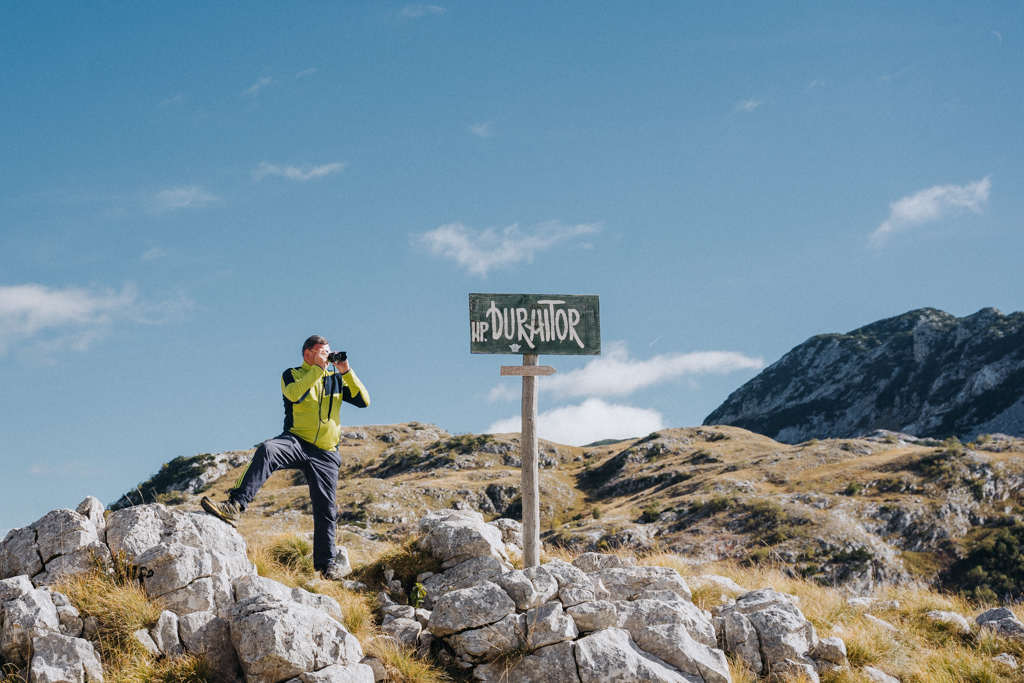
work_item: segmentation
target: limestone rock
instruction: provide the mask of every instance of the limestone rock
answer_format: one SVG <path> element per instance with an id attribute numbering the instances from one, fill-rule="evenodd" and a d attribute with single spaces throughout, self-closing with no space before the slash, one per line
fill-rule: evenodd
<path id="1" fill-rule="evenodd" d="M 394 618 L 411 619 L 415 618 L 416 609 L 409 605 L 392 604 L 382 609 L 383 614 Z"/>
<path id="2" fill-rule="evenodd" d="M 1002 607 L 988 610 L 977 616 L 975 620 L 980 629 L 990 629 L 1003 636 L 1020 639 L 1024 638 L 1024 626 L 1008 608 Z"/>
<path id="3" fill-rule="evenodd" d="M 692 595 L 686 583 L 676 570 L 665 567 L 641 567 L 623 568 L 619 567 L 601 570 L 588 574 L 593 579 L 600 580 L 610 593 L 610 600 L 633 600 L 646 590 L 671 590 L 687 601 L 692 601 Z"/>
<path id="4" fill-rule="evenodd" d="M 557 596 L 559 587 L 556 579 L 549 573 L 541 567 L 533 567 L 525 570 L 516 570 L 502 575 L 493 580 L 514 600 L 517 610 L 526 611 L 544 604 Z"/>
<path id="5" fill-rule="evenodd" d="M 731 611 L 717 618 L 722 626 L 719 630 L 719 643 L 722 650 L 733 655 L 755 674 L 760 674 L 763 670 L 763 666 L 757 633 L 750 621 L 741 612 Z"/>
<path id="6" fill-rule="evenodd" d="M 531 568 L 548 574 L 554 578 L 558 586 L 558 597 L 565 607 L 596 600 L 593 581 L 587 574 L 575 566 L 560 560 L 555 560 L 536 568 Z M 527 573 L 527 577 L 533 578 L 532 574 Z"/>
<path id="7" fill-rule="evenodd" d="M 483 683 L 508 683 L 512 681 L 519 683 L 580 683 L 574 656 L 574 645 L 570 642 L 563 642 L 538 649 L 516 661 L 504 662 L 494 662 L 478 666 L 474 671 L 474 677 Z"/>
<path id="8" fill-rule="evenodd" d="M 501 531 L 502 535 L 502 539 L 506 546 L 512 546 L 521 553 L 523 546 L 523 525 L 519 522 L 515 520 L 507 518 L 499 518 L 487 523 Z"/>
<path id="9" fill-rule="evenodd" d="M 880 670 L 870 666 L 864 666 L 861 670 L 862 672 L 867 678 L 875 683 L 900 683 L 900 680 Z"/>
<path id="10" fill-rule="evenodd" d="M 655 600 L 665 602 L 688 602 L 678 594 L 669 590 L 645 590 L 635 599 L 640 600 Z"/>
<path id="11" fill-rule="evenodd" d="M 35 589 L 9 602 L 4 605 L 4 621 L 0 633 L 0 656 L 10 662 L 20 666 L 29 663 L 33 639 L 49 634 L 60 634 L 60 623 L 58 614 L 48 591 L 43 589 Z"/>
<path id="12" fill-rule="evenodd" d="M 898 629 L 893 625 L 886 621 L 869 614 L 865 614 L 864 617 L 867 621 L 885 630 L 893 633 L 898 632 Z"/>
<path id="13" fill-rule="evenodd" d="M 695 588 L 707 586 L 712 586 L 726 594 L 736 595 L 749 592 L 748 590 L 727 577 L 716 575 L 698 575 L 696 576 L 688 576 L 687 581 L 688 585 Z"/>
<path id="14" fill-rule="evenodd" d="M 421 625 L 425 630 L 429 621 L 431 614 L 430 610 L 419 608 L 414 610 L 414 617 Z"/>
<path id="15" fill-rule="evenodd" d="M 617 622 L 617 614 L 615 606 L 610 602 L 601 600 L 584 603 L 567 608 L 566 613 L 573 619 L 578 631 L 583 632 L 595 631 L 616 626 Z"/>
<path id="16" fill-rule="evenodd" d="M 340 623 L 343 619 L 343 614 L 339 603 L 332 597 L 324 594 L 314 593 L 298 587 L 293 588 L 269 578 L 250 574 L 246 574 L 234 579 L 232 583 L 234 598 L 238 601 L 261 595 L 276 598 L 280 600 L 296 602 L 323 611 Z"/>
<path id="17" fill-rule="evenodd" d="M 204 652 L 208 662 L 221 679 L 229 683 L 241 679 L 241 667 L 232 642 L 230 625 L 228 621 L 219 617 L 214 612 L 194 612 L 180 617 L 179 624 L 179 632 L 182 644 L 187 652 L 196 654 Z"/>
<path id="18" fill-rule="evenodd" d="M 112 565 L 110 551 L 104 543 L 95 541 L 68 553 L 57 556 L 48 562 L 45 567 L 45 571 L 33 577 L 33 582 L 39 586 L 52 584 L 62 577 L 85 574 L 93 570 L 97 564 L 108 568 Z"/>
<path id="19" fill-rule="evenodd" d="M 56 633 L 50 633 L 33 638 L 32 644 L 33 653 L 30 670 L 30 683 L 103 683 L 103 673 L 101 664 L 92 644 L 85 640 L 66 636 Z"/>
<path id="20" fill-rule="evenodd" d="M 664 624 L 642 627 L 632 634 L 634 642 L 644 651 L 690 675 L 702 677 L 706 683 L 731 683 L 728 665 L 724 652 L 696 641 L 681 624 Z"/>
<path id="21" fill-rule="evenodd" d="M 136 642 L 142 646 L 149 654 L 155 657 L 161 654 L 160 650 L 152 638 L 148 630 L 144 629 L 139 629 L 132 634 Z"/>
<path id="22" fill-rule="evenodd" d="M 33 585 L 28 576 L 22 575 L 0 580 L 0 610 L 2 610 L 3 603 L 20 598 L 30 592 L 34 589 Z"/>
<path id="23" fill-rule="evenodd" d="M 627 568 L 636 566 L 636 559 L 631 557 L 623 558 L 613 554 L 602 554 L 591 552 L 587 552 L 582 554 L 571 563 L 584 572 L 589 574 L 606 569 L 617 568 Z"/>
<path id="24" fill-rule="evenodd" d="M 372 667 L 362 663 L 355 663 L 346 665 L 336 664 L 328 666 L 316 671 L 303 673 L 293 680 L 299 683 L 375 683 L 375 675 Z"/>
<path id="25" fill-rule="evenodd" d="M 750 612 L 745 615 L 757 632 L 759 637 L 763 662 L 773 671 L 787 661 L 794 664 L 814 666 L 809 656 L 817 644 L 817 637 L 813 626 L 793 603 L 784 602 L 774 604 L 757 611 Z"/>
<path id="26" fill-rule="evenodd" d="M 418 644 L 418 640 L 422 627 L 419 622 L 414 619 L 406 618 L 386 618 L 382 626 L 382 630 L 396 639 L 402 646 L 414 648 Z"/>
<path id="27" fill-rule="evenodd" d="M 150 631 L 150 636 L 162 654 L 171 658 L 181 656 L 184 652 L 179 633 L 179 616 L 173 612 L 165 610 L 161 612 L 157 623 Z"/>
<path id="28" fill-rule="evenodd" d="M 30 577 L 34 576 L 43 571 L 43 562 L 35 542 L 36 533 L 33 529 L 26 527 L 11 530 L 0 544 L 0 579 L 4 579 L 24 575 Z"/>
<path id="29" fill-rule="evenodd" d="M 37 536 L 36 542 L 40 556 L 45 565 L 58 556 L 74 552 L 85 546 L 90 546 L 99 542 L 94 524 L 86 517 L 72 510 L 58 509 L 48 513 L 31 525 Z"/>
<path id="30" fill-rule="evenodd" d="M 841 638 L 835 637 L 827 637 L 819 640 L 818 644 L 813 653 L 814 660 L 823 660 L 836 665 L 841 666 L 847 665 L 847 652 L 845 643 Z"/>
<path id="31" fill-rule="evenodd" d="M 466 661 L 478 661 L 486 659 L 494 659 L 508 652 L 523 647 L 526 643 L 527 632 L 526 615 L 518 614 L 510 614 L 501 620 L 481 628 L 464 631 L 450 637 L 449 641 L 457 656 Z"/>
<path id="32" fill-rule="evenodd" d="M 992 661 L 996 662 L 1012 670 L 1016 670 L 1018 667 L 1017 659 L 1012 655 L 1004 652 L 992 657 Z"/>
<path id="33" fill-rule="evenodd" d="M 88 496 L 76 507 L 76 512 L 89 520 L 96 531 L 98 538 L 101 542 L 106 542 L 104 507 L 102 503 L 96 498 L 92 496 Z"/>
<path id="34" fill-rule="evenodd" d="M 433 556 L 441 560 L 443 568 L 449 568 L 473 558 L 489 556 L 494 557 L 504 566 L 510 568 L 501 529 L 485 524 L 481 513 L 463 510 L 442 510 L 430 513 L 420 520 L 420 531 L 422 535 L 418 543 L 421 549 L 429 551 Z"/>
<path id="35" fill-rule="evenodd" d="M 527 631 L 527 648 L 532 651 L 544 646 L 575 639 L 579 634 L 573 619 L 564 613 L 562 604 L 556 600 L 529 611 L 526 615 Z"/>
<path id="36" fill-rule="evenodd" d="M 364 655 L 358 642 L 341 624 L 315 608 L 266 596 L 254 596 L 237 604 L 230 612 L 231 639 L 249 683 L 277 683 L 309 671 L 315 671 L 334 664 L 358 664 Z"/>
<path id="37" fill-rule="evenodd" d="M 925 617 L 934 622 L 948 624 L 952 629 L 961 634 L 969 634 L 971 630 L 970 624 L 965 617 L 955 612 L 947 611 L 934 610 L 926 613 Z"/>
<path id="38" fill-rule="evenodd" d="M 448 593 L 440 598 L 434 607 L 427 628 L 435 636 L 443 637 L 466 629 L 477 628 L 496 622 L 515 611 L 515 602 L 495 583 L 485 581 L 474 586 Z"/>
<path id="39" fill-rule="evenodd" d="M 581 683 L 695 683 L 697 679 L 688 677 L 654 656 L 644 652 L 634 643 L 626 631 L 615 628 L 609 628 L 591 634 L 576 641 L 574 645 L 576 662 Z"/>
<path id="40" fill-rule="evenodd" d="M 689 602 L 666 602 L 650 600 L 638 600 L 634 601 L 617 601 L 613 603 L 617 614 L 617 627 L 633 633 L 647 626 L 677 624 L 681 626 L 698 642 L 711 647 L 717 647 L 717 639 L 714 627 L 704 612 Z"/>
<path id="41" fill-rule="evenodd" d="M 386 679 L 387 675 L 387 670 L 383 662 L 379 659 L 371 657 L 366 657 L 362 663 L 370 667 L 373 675 L 374 683 L 377 683 Z"/>
<path id="42" fill-rule="evenodd" d="M 442 573 L 434 574 L 421 582 L 427 594 L 424 604 L 429 608 L 433 606 L 440 597 L 452 591 L 469 587 L 486 580 L 494 581 L 507 570 L 494 556 L 484 556 L 470 559 L 455 566 Z"/>

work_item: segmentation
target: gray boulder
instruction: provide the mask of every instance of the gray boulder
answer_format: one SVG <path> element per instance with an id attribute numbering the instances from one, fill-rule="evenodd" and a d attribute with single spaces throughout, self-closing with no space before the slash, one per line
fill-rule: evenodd
<path id="1" fill-rule="evenodd" d="M 617 622 L 617 614 L 615 606 L 610 602 L 601 600 L 584 603 L 567 608 L 566 612 L 573 620 L 579 632 L 588 632 L 616 626 Z"/>
<path id="2" fill-rule="evenodd" d="M 515 611 L 515 602 L 495 583 L 485 581 L 474 586 L 448 593 L 440 598 L 433 608 L 427 629 L 435 636 L 442 637 L 468 629 L 481 627 L 498 621 Z"/>
<path id="3" fill-rule="evenodd" d="M 521 553 L 523 548 L 523 527 L 521 523 L 515 520 L 506 518 L 500 518 L 488 523 L 489 526 L 493 526 L 501 531 L 503 541 L 506 545 L 506 551 L 510 550 L 514 552 Z"/>
<path id="4" fill-rule="evenodd" d="M 492 556 L 507 568 L 511 569 L 501 530 L 484 522 L 481 513 L 463 510 L 443 510 L 430 513 L 421 519 L 419 525 L 421 537 L 418 543 L 420 547 L 442 561 L 442 567 L 446 569 L 476 557 Z"/>
<path id="5" fill-rule="evenodd" d="M 955 612 L 938 610 L 934 610 L 925 613 L 925 617 L 931 621 L 937 623 L 947 624 L 950 628 L 963 635 L 969 634 L 971 630 L 970 624 L 965 617 Z"/>
<path id="6" fill-rule="evenodd" d="M 165 610 L 161 613 L 156 625 L 150 631 L 150 636 L 160 652 L 167 657 L 174 658 L 182 655 L 184 651 L 179 632 L 180 617 L 173 612 Z"/>
<path id="7" fill-rule="evenodd" d="M 56 633 L 49 633 L 34 638 L 32 642 L 33 655 L 31 662 L 29 683 L 103 683 L 103 672 L 101 664 L 92 644 L 86 640 L 66 636 Z"/>
<path id="8" fill-rule="evenodd" d="M 779 603 L 745 615 L 757 632 L 760 640 L 762 659 L 772 671 L 787 663 L 814 667 L 810 657 L 817 644 L 817 639 L 813 625 L 806 620 L 798 608 L 790 603 Z"/>
<path id="9" fill-rule="evenodd" d="M 864 666 L 861 671 L 869 681 L 873 681 L 873 683 L 900 683 L 899 679 L 871 666 Z"/>
<path id="10" fill-rule="evenodd" d="M 563 642 L 541 648 L 517 660 L 504 662 L 500 661 L 477 666 L 473 673 L 475 678 L 483 683 L 508 683 L 512 681 L 519 683 L 576 683 L 580 681 L 574 655 L 574 644 L 570 642 Z"/>
<path id="11" fill-rule="evenodd" d="M 375 683 L 374 669 L 367 664 L 357 663 L 358 664 L 341 665 L 337 664 L 328 666 L 315 672 L 304 672 L 288 683 Z"/>
<path id="12" fill-rule="evenodd" d="M 718 642 L 713 624 L 701 610 L 690 602 L 667 602 L 641 599 L 634 601 L 617 601 L 613 603 L 617 614 L 616 626 L 633 634 L 643 628 L 654 625 L 680 625 L 697 641 L 709 647 L 717 647 Z"/>
<path id="13" fill-rule="evenodd" d="M 481 628 L 463 631 L 449 637 L 448 641 L 458 657 L 464 661 L 478 661 L 495 659 L 526 644 L 527 628 L 525 614 L 510 614 L 499 621 Z"/>
<path id="14" fill-rule="evenodd" d="M 541 567 L 534 567 L 524 570 L 516 570 L 502 575 L 494 579 L 494 583 L 501 587 L 515 603 L 517 609 L 521 611 L 532 609 L 548 602 L 557 596 L 559 587 L 556 579 L 549 573 Z"/>
<path id="15" fill-rule="evenodd" d="M 71 603 L 68 597 L 59 592 L 51 591 L 50 596 L 53 603 L 56 609 L 60 623 L 60 632 L 64 635 L 77 638 L 81 636 L 84 624 L 79 611 Z"/>
<path id="16" fill-rule="evenodd" d="M 96 531 L 98 538 L 101 542 L 106 543 L 106 527 L 103 504 L 96 498 L 92 496 L 89 496 L 77 506 L 76 512 L 89 520 Z"/>
<path id="17" fill-rule="evenodd" d="M 69 509 L 60 509 L 49 512 L 30 526 L 36 535 L 35 546 L 46 571 L 33 575 L 33 582 L 37 585 L 49 585 L 62 576 L 83 574 L 92 570 L 98 562 L 106 566 L 111 564 L 110 551 L 102 541 L 95 525 L 89 517 Z"/>
<path id="18" fill-rule="evenodd" d="M 527 634 L 527 648 L 532 651 L 544 646 L 575 639 L 579 634 L 573 619 L 564 613 L 562 604 L 556 600 L 526 612 Z"/>
<path id="19" fill-rule="evenodd" d="M 0 620 L 2 616 L 3 603 L 20 598 L 30 592 L 34 589 L 33 585 L 28 576 L 22 575 L 0 580 Z"/>
<path id="20" fill-rule="evenodd" d="M 759 675 L 763 670 L 763 665 L 757 633 L 750 621 L 741 612 L 731 611 L 714 619 L 720 647 L 723 651 L 730 653 L 754 673 Z"/>
<path id="21" fill-rule="evenodd" d="M 821 638 L 813 653 L 814 660 L 824 661 L 841 667 L 847 665 L 847 652 L 845 643 L 841 638 L 835 637 Z"/>
<path id="22" fill-rule="evenodd" d="M 33 529 L 26 527 L 25 528 L 11 529 L 0 544 L 0 579 L 4 579 L 23 575 L 31 577 L 43 572 L 43 565 L 36 542 L 36 534 Z"/>
<path id="23" fill-rule="evenodd" d="M 297 587 L 293 588 L 271 579 L 253 574 L 245 574 L 233 580 L 234 597 L 238 602 L 256 596 L 269 596 L 285 601 L 293 601 L 316 609 L 320 609 L 339 622 L 343 622 L 343 616 L 340 605 L 333 597 L 324 594 L 314 593 Z"/>
<path id="24" fill-rule="evenodd" d="M 587 575 L 592 579 L 601 581 L 610 594 L 610 601 L 635 599 L 647 590 L 670 590 L 688 602 L 692 600 L 691 592 L 682 577 L 676 570 L 665 567 L 639 567 L 625 568 L 621 567 L 600 570 Z"/>
<path id="25" fill-rule="evenodd" d="M 228 621 L 219 617 L 214 612 L 195 612 L 179 617 L 179 633 L 183 647 L 187 652 L 195 654 L 204 654 L 207 660 L 220 679 L 228 683 L 240 680 L 242 675 L 241 666 L 232 643 L 230 625 Z"/>
<path id="26" fill-rule="evenodd" d="M 506 572 L 505 567 L 494 557 L 488 555 L 471 559 L 452 567 L 443 573 L 435 574 L 426 579 L 422 583 L 427 595 L 424 603 L 429 609 L 442 596 L 452 591 L 469 587 L 486 580 L 495 581 Z"/>
<path id="27" fill-rule="evenodd" d="M 297 603 L 264 596 L 256 596 L 238 603 L 230 612 L 231 639 L 249 683 L 278 683 L 306 672 L 315 671 L 334 664 L 358 664 L 364 656 L 358 641 L 341 624 L 319 610 Z"/>
<path id="28" fill-rule="evenodd" d="M 626 631 L 615 628 L 609 628 L 591 634 L 574 642 L 576 663 L 581 683 L 697 683 L 698 679 L 683 674 L 670 665 L 640 649 L 632 640 Z"/>
<path id="29" fill-rule="evenodd" d="M 21 666 L 29 663 L 33 639 L 49 634 L 60 634 L 60 620 L 55 606 L 52 601 L 48 590 L 35 589 L 5 604 L 3 625 L 0 629 L 0 657 L 11 663 Z"/>
<path id="30" fill-rule="evenodd" d="M 993 631 L 1005 637 L 1024 639 L 1024 625 L 1017 618 L 1012 611 L 1004 607 L 989 609 L 978 616 L 974 619 L 980 629 Z"/>
<path id="31" fill-rule="evenodd" d="M 558 586 L 558 597 L 565 607 L 568 607 L 597 599 L 594 583 L 588 575 L 578 568 L 563 561 L 555 560 L 536 568 L 530 568 L 548 574 L 554 578 Z M 532 579 L 534 575 L 526 574 Z"/>
<path id="32" fill-rule="evenodd" d="M 152 656 L 156 657 L 161 655 L 160 649 L 152 638 L 148 630 L 144 629 L 139 629 L 132 634 L 136 642 L 140 645 Z"/>
<path id="33" fill-rule="evenodd" d="M 417 620 L 409 618 L 396 618 L 388 616 L 384 620 L 382 626 L 382 630 L 393 637 L 403 646 L 413 648 L 417 646 L 419 637 L 422 630 L 422 626 Z"/>
<path id="34" fill-rule="evenodd" d="M 632 634 L 634 642 L 644 651 L 679 669 L 685 673 L 703 678 L 706 683 L 730 683 L 729 667 L 724 652 L 694 640 L 685 627 L 680 624 L 664 624 L 643 627 Z"/>

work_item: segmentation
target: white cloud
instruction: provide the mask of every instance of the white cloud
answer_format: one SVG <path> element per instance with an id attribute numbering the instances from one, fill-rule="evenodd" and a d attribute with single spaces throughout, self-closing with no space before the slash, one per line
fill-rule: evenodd
<path id="1" fill-rule="evenodd" d="M 147 261 L 165 257 L 168 255 L 168 252 L 158 247 L 153 247 L 145 252 L 139 259 L 143 261 Z"/>
<path id="2" fill-rule="evenodd" d="M 620 439 L 643 436 L 664 427 L 663 415 L 655 410 L 608 403 L 598 398 L 589 398 L 580 405 L 560 407 L 541 413 L 538 417 L 538 436 L 562 444 L 578 446 L 609 438 Z M 486 433 L 521 432 L 521 416 L 497 421 L 488 427 Z"/>
<path id="3" fill-rule="evenodd" d="M 749 99 L 741 102 L 737 105 L 735 111 L 751 112 L 763 104 L 762 100 Z"/>
<path id="4" fill-rule="evenodd" d="M 646 360 L 631 359 L 624 342 L 613 342 L 606 345 L 603 355 L 593 359 L 582 368 L 546 377 L 538 384 L 541 390 L 559 398 L 599 397 L 623 397 L 652 385 L 674 380 L 684 376 L 707 374 L 725 374 L 739 370 L 758 370 L 764 366 L 762 358 L 753 358 L 737 352 L 719 351 L 662 354 Z M 488 401 L 511 400 L 517 396 L 510 384 L 504 383 L 494 387 L 488 395 Z"/>
<path id="5" fill-rule="evenodd" d="M 818 87 L 821 87 L 825 85 L 825 81 L 820 79 L 815 79 L 808 85 L 805 91 L 809 91 Z"/>
<path id="6" fill-rule="evenodd" d="M 184 102 L 184 97 L 180 92 L 172 97 L 167 98 L 161 101 L 160 106 L 164 107 Z"/>
<path id="7" fill-rule="evenodd" d="M 997 39 L 1000 46 L 1003 41 L 1003 38 L 1001 34 L 997 31 L 992 30 L 992 33 Z"/>
<path id="8" fill-rule="evenodd" d="M 254 180 L 260 180 L 269 175 L 275 175 L 294 180 L 305 181 L 321 178 L 342 170 L 347 164 L 338 162 L 330 163 L 319 166 L 301 168 L 290 165 L 284 167 L 263 162 L 253 171 Z"/>
<path id="9" fill-rule="evenodd" d="M 514 384 L 510 381 L 496 385 L 488 393 L 487 398 L 488 402 L 509 401 L 521 398 L 521 387 L 518 383 Z"/>
<path id="10" fill-rule="evenodd" d="M 302 70 L 295 75 L 296 78 L 299 78 L 317 73 L 315 68 L 308 68 L 303 70 Z"/>
<path id="11" fill-rule="evenodd" d="M 443 15 L 447 10 L 443 7 L 435 5 L 425 4 L 406 5 L 399 13 L 399 17 L 407 19 L 412 18 L 418 18 L 427 15 Z"/>
<path id="12" fill-rule="evenodd" d="M 159 212 L 187 208 L 200 208 L 214 202 L 218 201 L 218 197 L 207 192 L 198 186 L 190 186 L 164 190 L 154 194 L 151 199 L 152 208 Z"/>
<path id="13" fill-rule="evenodd" d="M 938 220 L 955 211 L 967 208 L 979 214 L 988 200 L 991 188 L 991 175 L 963 186 L 949 185 L 937 185 L 901 199 L 890 204 L 890 215 L 870 236 L 870 243 L 876 247 L 883 246 L 890 236 L 927 222 Z"/>
<path id="14" fill-rule="evenodd" d="M 261 78 L 257 81 L 244 92 L 249 95 L 256 96 L 263 89 L 274 82 L 272 77 L 268 76 Z"/>
<path id="15" fill-rule="evenodd" d="M 487 122 L 475 125 L 470 127 L 470 131 L 475 135 L 481 137 L 492 137 L 496 134 L 491 129 L 492 122 Z"/>
<path id="16" fill-rule="evenodd" d="M 530 234 L 524 233 L 515 223 L 499 233 L 492 229 L 479 232 L 458 223 L 447 224 L 419 236 L 417 243 L 427 248 L 433 255 L 451 259 L 471 273 L 485 276 L 492 267 L 508 267 L 521 262 L 531 262 L 535 253 L 551 247 L 558 242 L 580 235 L 596 233 L 600 227 L 595 224 L 563 225 L 556 221 L 539 224 Z"/>

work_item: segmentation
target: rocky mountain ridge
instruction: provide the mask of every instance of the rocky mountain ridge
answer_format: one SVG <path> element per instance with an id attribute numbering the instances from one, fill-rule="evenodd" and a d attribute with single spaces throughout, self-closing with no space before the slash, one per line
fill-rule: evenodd
<path id="1" fill-rule="evenodd" d="M 1005 315 L 991 307 L 961 319 L 936 309 L 926 308 L 882 320 L 844 334 L 820 334 L 799 345 L 734 392 L 706 418 L 705 424 L 729 424 L 763 434 L 783 443 L 798 443 L 814 438 L 850 438 L 881 429 L 940 439 L 955 435 L 966 441 L 984 432 L 1024 436 L 1024 312 Z"/>
<path id="2" fill-rule="evenodd" d="M 1024 533 L 1024 441 L 1000 435 L 982 437 L 967 446 L 884 432 L 857 439 L 810 441 L 793 447 L 732 426 L 662 430 L 641 439 L 585 449 L 542 442 L 541 497 L 542 535 L 546 542 L 585 551 L 664 549 L 696 564 L 723 559 L 783 563 L 791 573 L 842 587 L 852 594 L 870 594 L 882 585 L 923 583 L 1001 594 L 1017 591 L 1015 580 L 967 574 L 982 561 L 975 551 L 995 535 Z M 341 543 L 358 545 L 414 531 L 416 521 L 432 510 L 448 508 L 479 512 L 489 518 L 520 518 L 518 435 L 452 435 L 430 424 L 366 426 L 349 432 L 341 446 L 343 472 L 338 491 Z M 252 538 L 312 528 L 307 492 L 297 472 L 275 473 L 243 518 L 243 531 Z M 187 492 L 197 473 L 184 466 L 188 474 L 179 482 L 165 481 L 163 491 L 143 482 L 134 494 L 189 510 L 198 510 L 199 492 Z M 206 495 L 223 496 L 240 472 L 240 466 L 211 480 Z M 195 456 L 219 472 L 221 456 Z"/>

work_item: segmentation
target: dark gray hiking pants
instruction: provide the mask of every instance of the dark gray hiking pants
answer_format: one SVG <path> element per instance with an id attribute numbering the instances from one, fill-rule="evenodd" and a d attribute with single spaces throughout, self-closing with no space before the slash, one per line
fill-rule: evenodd
<path id="1" fill-rule="evenodd" d="M 268 440 L 259 446 L 240 482 L 231 493 L 231 498 L 244 510 L 273 472 L 283 469 L 301 470 L 305 475 L 311 501 L 314 525 L 313 544 L 313 564 L 318 570 L 326 568 L 335 555 L 335 536 L 337 519 L 336 492 L 341 459 L 337 451 L 322 450 L 290 433 L 286 433 Z"/>

